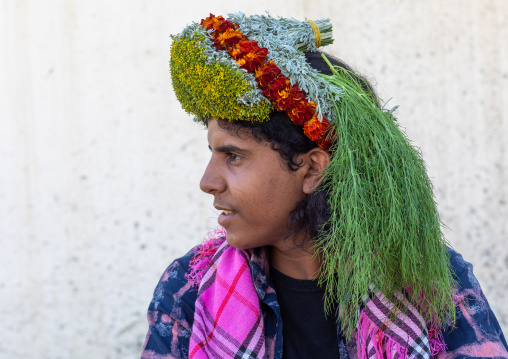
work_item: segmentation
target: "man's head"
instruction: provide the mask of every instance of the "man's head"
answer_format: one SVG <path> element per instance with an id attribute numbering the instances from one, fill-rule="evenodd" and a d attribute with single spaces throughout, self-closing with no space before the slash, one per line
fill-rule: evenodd
<path id="1" fill-rule="evenodd" d="M 329 153 L 315 146 L 310 146 L 297 153 L 291 148 L 295 143 L 284 143 L 286 150 L 283 156 L 278 149 L 281 144 L 261 137 L 260 133 L 251 129 L 236 126 L 230 122 L 212 119 L 208 123 L 208 140 L 212 156 L 200 183 L 202 191 L 214 195 L 214 206 L 220 213 L 218 221 L 228 232 L 227 240 L 231 245 L 242 249 L 253 248 L 267 245 L 282 246 L 287 237 L 306 237 L 305 233 L 291 225 L 289 218 L 299 203 L 315 191 L 319 185 L 322 174 L 330 159 Z"/>

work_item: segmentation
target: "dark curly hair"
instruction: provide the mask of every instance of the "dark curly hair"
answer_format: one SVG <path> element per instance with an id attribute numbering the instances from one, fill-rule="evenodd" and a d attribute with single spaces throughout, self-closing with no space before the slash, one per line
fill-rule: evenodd
<path id="1" fill-rule="evenodd" d="M 259 142 L 264 141 L 271 143 L 271 148 L 279 153 L 288 165 L 289 170 L 295 171 L 303 164 L 297 160 L 299 154 L 303 154 L 318 146 L 304 134 L 302 127 L 294 124 L 285 112 L 274 111 L 269 115 L 270 119 L 264 122 L 238 121 L 227 119 L 218 119 L 219 127 L 239 137 L 241 131 L 250 130 L 254 138 Z M 326 231 L 325 224 L 330 216 L 330 207 L 328 203 L 326 192 L 319 189 L 298 202 L 295 209 L 291 212 L 288 219 L 290 231 L 287 235 L 302 233 L 304 238 L 315 238 L 320 230 Z M 330 55 L 326 55 L 328 60 L 334 65 L 347 70 L 351 75 L 371 97 L 372 101 L 379 107 L 378 97 L 369 82 L 362 76 L 353 71 L 350 66 Z M 328 65 L 323 59 L 320 52 L 305 52 L 306 59 L 309 64 L 323 74 L 331 75 L 332 73 Z M 295 244 L 303 246 L 304 242 Z"/>

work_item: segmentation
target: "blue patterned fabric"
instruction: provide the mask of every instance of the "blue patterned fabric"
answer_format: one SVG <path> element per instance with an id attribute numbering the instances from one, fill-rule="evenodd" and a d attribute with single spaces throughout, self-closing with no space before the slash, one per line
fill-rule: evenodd
<path id="1" fill-rule="evenodd" d="M 148 311 L 149 328 L 141 359 L 187 358 L 194 313 L 194 305 L 197 295 L 197 289 L 191 285 L 184 275 L 189 272 L 189 263 L 193 254 L 194 249 L 184 256 L 176 260 L 167 268 L 155 290 Z M 508 347 L 498 322 L 491 309 L 472 270 L 472 265 L 464 260 L 460 254 L 450 250 L 450 260 L 460 287 L 458 293 L 466 299 L 457 306 L 457 318 L 454 331 L 449 327 L 443 330 L 447 351 L 439 355 L 438 358 L 455 358 L 459 359 L 476 358 L 508 358 Z M 255 287 L 261 303 L 265 326 L 266 348 L 270 358 L 282 359 L 282 321 L 279 307 L 273 285 L 269 277 L 267 248 L 258 248 L 253 250 L 250 266 Z M 339 350 L 342 358 L 357 358 L 356 343 L 353 338 L 347 345 L 339 334 Z"/>

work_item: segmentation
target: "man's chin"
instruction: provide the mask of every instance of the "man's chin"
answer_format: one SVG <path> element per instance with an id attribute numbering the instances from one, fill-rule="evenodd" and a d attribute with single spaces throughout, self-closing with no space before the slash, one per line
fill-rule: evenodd
<path id="1" fill-rule="evenodd" d="M 239 239 L 233 232 L 231 235 L 229 231 L 227 231 L 227 234 L 226 239 L 229 245 L 235 248 L 241 250 L 250 249 L 253 248 L 241 240 L 241 236 Z"/>

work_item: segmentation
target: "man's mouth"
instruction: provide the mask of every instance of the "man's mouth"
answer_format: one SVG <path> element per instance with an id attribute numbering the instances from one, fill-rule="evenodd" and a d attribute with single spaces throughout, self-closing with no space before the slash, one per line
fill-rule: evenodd
<path id="1" fill-rule="evenodd" d="M 214 207 L 218 210 L 222 211 L 219 216 L 218 218 L 218 222 L 221 226 L 226 227 L 229 223 L 235 216 L 237 213 L 235 210 L 231 209 L 227 209 L 223 207 L 217 205 Z"/>
<path id="2" fill-rule="evenodd" d="M 234 214 L 237 212 L 234 210 L 220 205 L 214 204 L 214 206 L 216 210 L 221 211 L 221 215 L 229 215 Z"/>

